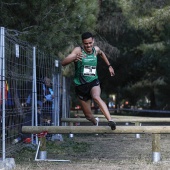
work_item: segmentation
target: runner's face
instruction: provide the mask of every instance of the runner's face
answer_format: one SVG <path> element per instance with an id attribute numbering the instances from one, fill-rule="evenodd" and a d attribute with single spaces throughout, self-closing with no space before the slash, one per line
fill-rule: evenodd
<path id="1" fill-rule="evenodd" d="M 87 53 L 91 53 L 92 51 L 93 46 L 94 42 L 94 39 L 92 38 L 87 38 L 89 39 L 84 39 L 83 41 L 83 45 L 85 50 Z"/>

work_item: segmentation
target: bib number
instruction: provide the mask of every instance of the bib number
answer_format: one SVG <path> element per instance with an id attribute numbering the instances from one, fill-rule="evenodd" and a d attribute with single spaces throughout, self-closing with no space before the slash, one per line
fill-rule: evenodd
<path id="1" fill-rule="evenodd" d="M 95 76 L 96 74 L 96 66 L 84 66 L 83 75 L 86 76 Z"/>

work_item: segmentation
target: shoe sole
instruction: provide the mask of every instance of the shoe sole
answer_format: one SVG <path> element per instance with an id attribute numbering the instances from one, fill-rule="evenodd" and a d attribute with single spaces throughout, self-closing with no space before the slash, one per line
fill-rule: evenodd
<path id="1" fill-rule="evenodd" d="M 109 124 L 108 124 L 111 128 L 111 130 L 115 130 L 116 128 L 116 124 L 113 122 L 109 122 Z"/>

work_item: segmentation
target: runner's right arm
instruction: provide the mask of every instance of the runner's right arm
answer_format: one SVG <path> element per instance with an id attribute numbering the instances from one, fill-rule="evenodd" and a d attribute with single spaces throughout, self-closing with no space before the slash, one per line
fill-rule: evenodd
<path id="1" fill-rule="evenodd" d="M 65 66 L 71 63 L 71 62 L 75 62 L 82 59 L 81 48 L 79 47 L 78 47 L 74 48 L 74 50 L 64 59 L 63 59 L 62 63 L 61 61 L 62 66 Z"/>

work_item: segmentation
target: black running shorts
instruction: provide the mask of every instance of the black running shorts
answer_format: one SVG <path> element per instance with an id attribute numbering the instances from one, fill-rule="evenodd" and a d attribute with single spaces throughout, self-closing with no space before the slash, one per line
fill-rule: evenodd
<path id="1" fill-rule="evenodd" d="M 91 99 L 92 98 L 90 92 L 93 87 L 96 86 L 100 85 L 100 83 L 98 79 L 93 80 L 92 82 L 77 86 L 75 86 L 75 90 L 76 94 L 79 98 L 81 100 L 82 100 L 86 101 Z"/>

